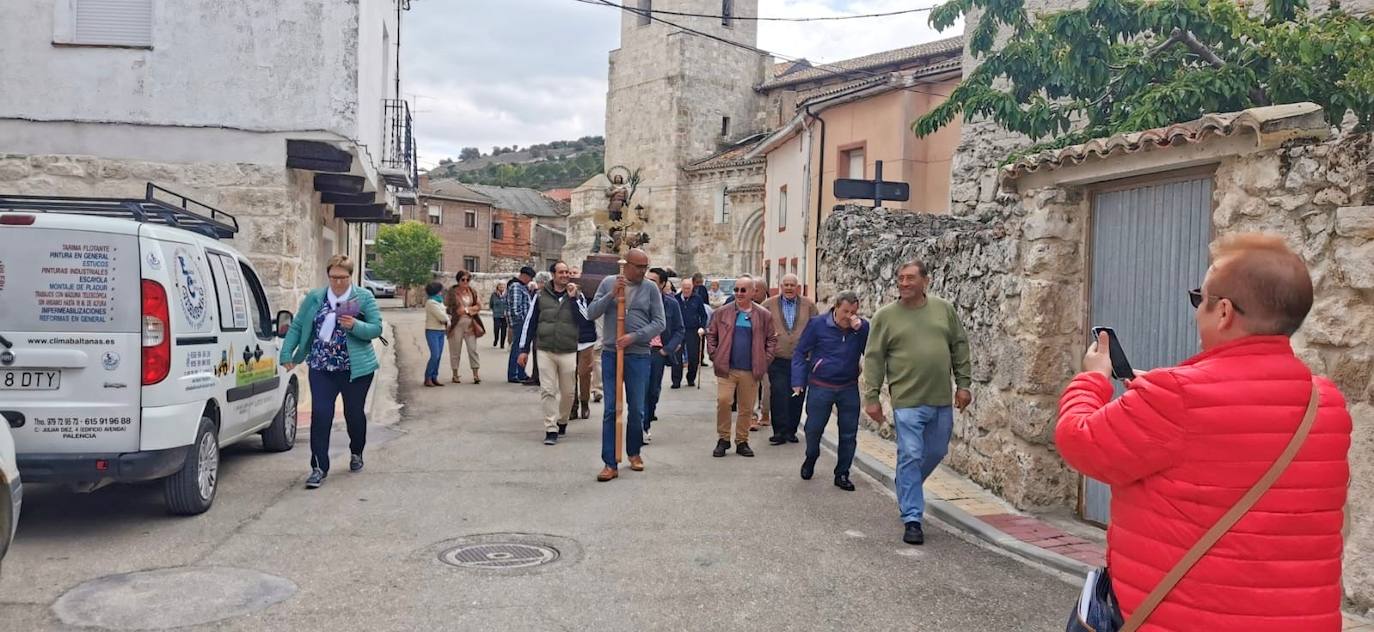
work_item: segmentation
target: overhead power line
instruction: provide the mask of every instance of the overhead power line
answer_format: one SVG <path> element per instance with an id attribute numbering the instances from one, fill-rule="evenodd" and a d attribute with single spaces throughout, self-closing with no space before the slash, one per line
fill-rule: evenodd
<path id="1" fill-rule="evenodd" d="M 642 14 L 646 12 L 652 14 L 685 17 L 693 17 L 747 21 L 804 22 L 839 21 L 888 17 L 931 11 L 935 7 L 923 7 L 876 13 L 833 16 L 803 17 L 773 17 L 712 14 L 674 11 L 658 9 L 639 9 L 631 7 L 622 7 L 628 10 Z M 599 0 L 576 0 L 588 4 L 600 4 Z"/>
<path id="2" fill-rule="evenodd" d="M 783 55 L 721 37 L 660 18 L 647 11 L 633 7 L 625 6 L 606 0 L 574 0 L 586 4 L 599 5 L 629 12 L 682 31 L 757 54 L 769 56 L 791 63 L 805 63 L 812 68 L 843 79 L 854 79 L 886 77 L 889 73 L 855 69 L 846 69 L 831 65 L 813 63 L 801 58 Z M 933 96 L 949 97 L 949 94 L 920 90 L 909 87 L 901 87 L 900 90 Z"/>

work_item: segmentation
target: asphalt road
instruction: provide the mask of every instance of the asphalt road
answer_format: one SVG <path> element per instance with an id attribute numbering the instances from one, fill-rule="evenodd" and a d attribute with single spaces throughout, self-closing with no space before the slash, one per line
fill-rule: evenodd
<path id="1" fill-rule="evenodd" d="M 931 527 L 925 547 L 905 546 L 893 497 L 872 481 L 856 474 L 857 493 L 833 488 L 827 475 L 834 457 L 826 453 L 812 481 L 799 480 L 800 445 L 774 447 L 758 436 L 755 458 L 712 458 L 714 388 L 665 390 L 653 443 L 644 449 L 647 472 L 622 471 L 621 479 L 598 484 L 599 421 L 574 421 L 563 443 L 543 447 L 537 389 L 504 383 L 505 355 L 482 340 L 485 383 L 422 388 L 422 313 L 387 311 L 397 325 L 404 412 L 396 427 L 374 430 L 366 470 L 355 474 L 338 465 L 319 491 L 302 489 L 309 459 L 304 435 L 292 453 L 260 453 L 255 440 L 226 452 L 218 501 L 206 515 L 187 519 L 165 515 L 159 485 L 109 487 L 84 496 L 32 486 L 19 531 L 0 578 L 0 631 L 72 629 L 71 622 L 125 629 L 163 628 L 235 614 L 194 629 L 241 630 L 575 630 L 607 629 L 696 630 L 934 630 L 1011 631 L 1060 629 L 1077 590 L 1061 579 Z M 500 533 L 528 534 L 495 540 L 549 543 L 560 555 L 552 564 L 520 570 L 462 569 L 439 560 L 447 550 Z M 155 589 L 119 576 L 64 596 L 87 580 L 148 569 L 175 569 L 176 578 Z"/>

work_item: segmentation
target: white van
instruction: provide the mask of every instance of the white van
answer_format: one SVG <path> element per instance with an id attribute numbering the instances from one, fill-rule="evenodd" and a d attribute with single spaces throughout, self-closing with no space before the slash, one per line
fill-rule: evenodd
<path id="1" fill-rule="evenodd" d="M 56 482 L 84 492 L 112 483 L 164 479 L 166 503 L 173 514 L 191 515 L 207 511 L 216 495 L 220 447 L 259 434 L 267 451 L 291 450 L 296 438 L 298 382 L 276 365 L 282 328 L 276 327 L 260 280 L 250 261 L 225 242 L 239 229 L 233 216 L 149 184 L 145 199 L 115 199 L 0 196 L 0 415 L 8 421 L 17 449 L 19 469 L 26 483 Z M 277 319 L 289 324 L 290 313 L 281 312 Z"/>
<path id="2" fill-rule="evenodd" d="M 1 564 L 13 539 L 18 522 L 22 500 L 22 487 L 16 461 L 14 445 L 7 426 L 0 424 L 0 562 Z"/>

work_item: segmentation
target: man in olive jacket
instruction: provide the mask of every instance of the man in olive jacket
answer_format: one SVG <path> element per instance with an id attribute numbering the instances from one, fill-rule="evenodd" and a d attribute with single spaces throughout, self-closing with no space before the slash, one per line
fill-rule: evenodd
<path id="1" fill-rule="evenodd" d="M 778 336 L 777 352 L 768 369 L 773 435 L 768 441 L 773 445 L 798 442 L 797 432 L 801 422 L 805 392 L 796 395 L 792 388 L 792 360 L 794 351 L 808 323 L 819 314 L 818 308 L 811 299 L 801 295 L 799 277 L 789 273 L 782 277 L 780 294 L 764 301 L 763 306 L 772 317 L 774 329 Z"/>
<path id="2" fill-rule="evenodd" d="M 517 363 L 522 368 L 528 364 L 530 350 L 537 337 L 537 349 L 541 398 L 543 405 L 545 433 L 544 445 L 556 445 L 559 436 L 566 433 L 576 376 L 578 343 L 582 326 L 587 319 L 585 302 L 580 298 L 578 286 L 569 282 L 571 271 L 567 264 L 560 261 L 551 266 L 552 278 L 535 296 L 517 341 L 519 352 Z"/>

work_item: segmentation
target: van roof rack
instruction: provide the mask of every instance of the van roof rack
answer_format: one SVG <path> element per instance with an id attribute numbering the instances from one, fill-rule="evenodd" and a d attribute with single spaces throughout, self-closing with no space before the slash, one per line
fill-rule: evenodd
<path id="1" fill-rule="evenodd" d="M 156 223 L 188 230 L 218 239 L 232 238 L 239 230 L 238 222 L 233 215 L 187 197 L 157 186 L 148 182 L 144 199 L 122 198 L 44 196 L 0 194 L 0 211 L 10 210 L 83 215 L 132 219 L 139 222 Z"/>

